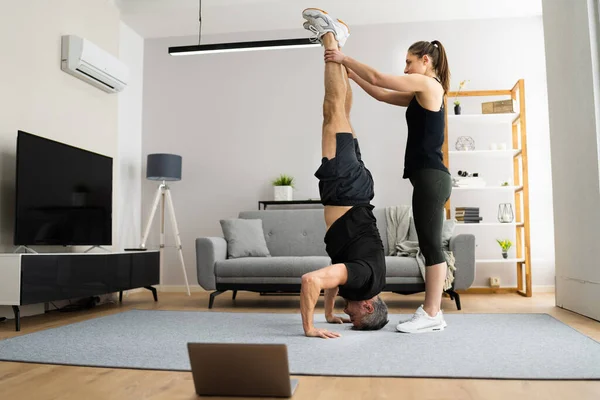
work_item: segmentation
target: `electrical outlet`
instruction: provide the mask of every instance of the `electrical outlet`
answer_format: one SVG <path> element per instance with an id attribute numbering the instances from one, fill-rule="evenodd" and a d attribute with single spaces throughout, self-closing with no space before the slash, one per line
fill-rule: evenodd
<path id="1" fill-rule="evenodd" d="M 496 277 L 490 277 L 490 286 L 493 287 L 499 287 L 500 285 L 500 278 Z"/>

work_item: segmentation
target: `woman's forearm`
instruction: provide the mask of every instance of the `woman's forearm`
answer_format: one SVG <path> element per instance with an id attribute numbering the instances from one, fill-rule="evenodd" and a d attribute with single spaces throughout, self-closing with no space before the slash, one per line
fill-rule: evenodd
<path id="1" fill-rule="evenodd" d="M 386 91 L 385 89 L 375 86 L 369 83 L 356 74 L 353 79 L 364 91 L 376 100 L 381 101 L 382 98 Z"/>
<path id="2" fill-rule="evenodd" d="M 363 64 L 352 58 L 348 56 L 345 56 L 342 62 L 343 65 L 352 70 L 361 78 L 368 83 L 375 86 L 377 80 L 377 76 L 379 75 L 378 71 L 371 67 L 365 64 Z"/>

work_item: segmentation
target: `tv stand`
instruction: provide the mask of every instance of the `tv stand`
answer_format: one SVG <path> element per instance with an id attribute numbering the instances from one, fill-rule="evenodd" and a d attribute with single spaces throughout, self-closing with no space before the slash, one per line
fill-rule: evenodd
<path id="1" fill-rule="evenodd" d="M 158 300 L 157 296 L 157 292 L 155 288 L 150 286 L 145 286 L 144 288 L 149 290 L 151 291 L 153 295 L 154 301 L 156 301 Z M 124 291 L 120 291 L 119 294 L 119 302 L 122 302 L 123 292 Z"/>
<path id="2" fill-rule="evenodd" d="M 84 251 L 84 253 L 87 253 L 94 249 L 94 248 L 98 248 L 110 253 L 111 251 L 102 246 L 96 245 L 93 246 Z"/>
<path id="3" fill-rule="evenodd" d="M 127 252 L 101 253 L 38 253 L 34 254 L 24 253 L 0 254 L 0 305 L 11 305 L 14 311 L 16 331 L 20 331 L 20 306 L 34 304 L 119 292 L 119 301 L 122 302 L 122 291 L 145 287 L 153 293 L 154 301 L 158 301 L 156 289 L 151 286 L 159 284 L 160 270 L 160 251 L 129 251 Z"/>
<path id="4" fill-rule="evenodd" d="M 26 253 L 30 253 L 37 254 L 39 253 L 32 249 L 27 246 L 23 245 L 21 245 L 15 249 L 14 253 L 20 253 L 18 252 L 22 249 L 24 249 Z"/>

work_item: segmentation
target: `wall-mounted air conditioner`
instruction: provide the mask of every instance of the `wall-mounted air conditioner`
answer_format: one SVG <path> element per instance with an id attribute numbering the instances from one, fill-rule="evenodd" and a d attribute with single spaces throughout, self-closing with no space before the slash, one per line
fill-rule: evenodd
<path id="1" fill-rule="evenodd" d="M 74 35 L 63 35 L 62 39 L 61 62 L 61 69 L 66 72 L 103 90 L 110 93 L 120 92 L 127 86 L 129 78 L 129 71 L 127 66 L 116 57 L 87 40 Z"/>

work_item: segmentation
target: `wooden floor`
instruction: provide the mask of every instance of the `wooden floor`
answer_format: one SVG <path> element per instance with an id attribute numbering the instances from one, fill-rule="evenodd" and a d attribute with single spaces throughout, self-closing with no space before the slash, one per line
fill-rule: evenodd
<path id="1" fill-rule="evenodd" d="M 0 399 L 7 399 L 170 399 L 196 399 L 190 372 L 149 371 L 82 367 L 76 367 L 0 362 Z M 356 378 L 299 376 L 300 384 L 293 399 L 302 399 L 492 399 L 600 399 L 600 381 L 538 381 L 399 378 Z M 155 304 L 149 291 L 144 291 L 125 297 L 122 304 L 104 304 L 92 310 L 70 313 L 51 312 L 44 315 L 22 318 L 22 332 L 14 332 L 14 321 L 0 322 L 0 339 L 16 336 L 133 309 L 194 310 L 205 311 L 208 303 L 208 293 L 193 293 L 190 297 L 182 293 L 159 293 L 159 301 Z M 489 295 L 462 294 L 463 311 L 457 311 L 452 301 L 444 299 L 443 308 L 446 313 L 548 313 L 586 335 L 600 341 L 600 323 L 554 306 L 554 293 L 535 293 L 533 297 L 526 298 L 516 294 L 497 294 Z M 240 292 L 234 303 L 229 292 L 221 295 L 215 301 L 214 311 L 256 312 L 299 312 L 299 298 L 295 296 L 263 296 L 253 293 Z M 412 313 L 423 301 L 423 294 L 407 296 L 385 293 L 384 298 L 391 313 Z M 322 313 L 322 296 L 317 309 Z M 519 345 L 518 338 L 515 338 L 515 346 Z"/>

